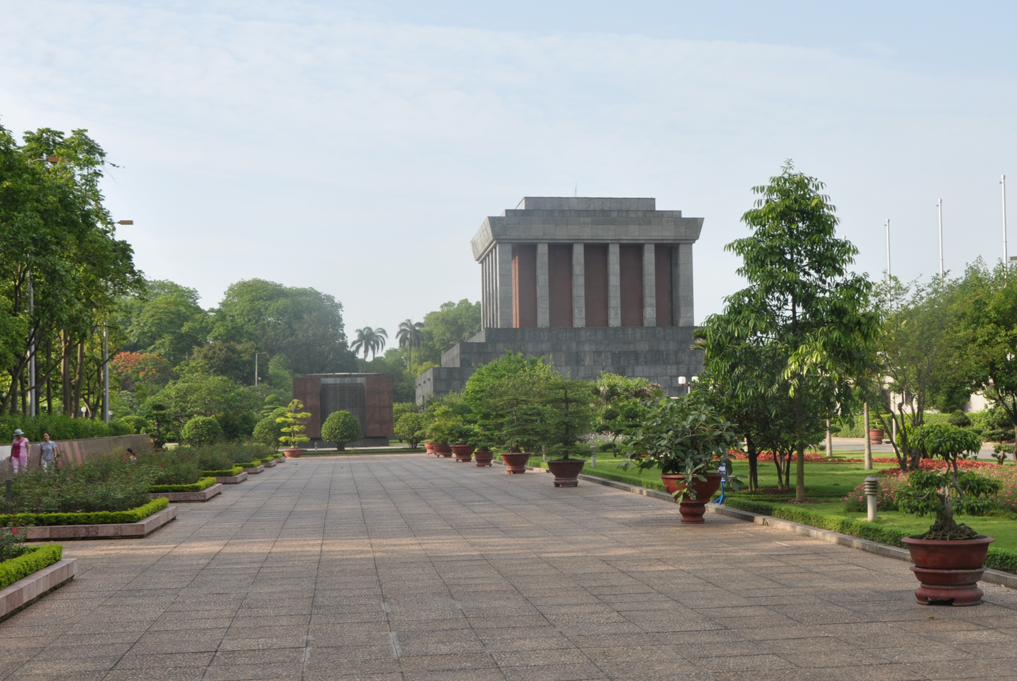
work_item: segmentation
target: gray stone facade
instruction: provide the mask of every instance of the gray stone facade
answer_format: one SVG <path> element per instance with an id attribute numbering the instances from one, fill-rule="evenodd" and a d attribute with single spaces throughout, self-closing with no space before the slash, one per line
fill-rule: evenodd
<path id="1" fill-rule="evenodd" d="M 692 246 L 700 235 L 703 218 L 684 218 L 680 211 L 657 211 L 653 198 L 595 198 L 526 197 L 516 208 L 485 220 L 471 242 L 474 256 L 481 266 L 483 332 L 444 353 L 441 367 L 429 370 L 417 379 L 417 402 L 462 388 L 474 369 L 510 351 L 548 358 L 559 370 L 576 378 L 594 380 L 604 371 L 648 379 L 661 384 L 670 395 L 679 394 L 678 376 L 695 376 L 702 367 L 702 353 L 691 348 L 694 318 Z"/>

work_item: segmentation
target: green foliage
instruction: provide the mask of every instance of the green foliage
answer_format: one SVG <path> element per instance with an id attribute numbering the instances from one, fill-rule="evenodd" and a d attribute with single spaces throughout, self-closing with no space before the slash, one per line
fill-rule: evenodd
<path id="1" fill-rule="evenodd" d="M 594 386 L 587 382 L 569 379 L 555 375 L 544 387 L 542 398 L 543 404 L 547 408 L 545 425 L 547 433 L 546 454 L 550 457 L 568 459 L 572 457 L 582 457 L 589 454 L 588 446 L 580 444 L 580 439 L 591 431 L 594 419 L 593 400 L 597 392 Z"/>
<path id="2" fill-rule="evenodd" d="M 11 503 L 0 498 L 0 513 L 26 513 L 120 511 L 140 505 L 147 501 L 151 472 L 148 468 L 125 460 L 123 449 L 115 453 L 90 460 L 79 466 L 64 466 L 52 470 L 32 469 L 13 478 Z"/>
<path id="3" fill-rule="evenodd" d="M 0 416 L 0 441 L 8 443 L 13 439 L 13 431 L 20 428 L 31 442 L 41 442 L 43 432 L 48 432 L 53 440 L 71 440 L 131 434 L 133 432 L 128 425 L 122 422 L 113 421 L 108 425 L 98 419 L 71 418 L 62 414 L 44 414 L 34 417 L 30 417 L 17 414 Z"/>
<path id="4" fill-rule="evenodd" d="M 214 470 L 205 470 L 201 473 L 206 476 L 219 477 L 234 477 L 239 475 L 244 472 L 243 470 L 243 466 L 236 465 L 229 468 Z"/>
<path id="5" fill-rule="evenodd" d="M 266 416 L 257 422 L 253 432 L 253 441 L 266 445 L 276 446 L 280 442 L 280 438 L 283 434 L 281 429 L 283 425 L 277 420 L 284 416 L 287 412 L 286 407 L 280 407 L 273 410 Z"/>
<path id="6" fill-rule="evenodd" d="M 116 420 L 121 424 L 135 434 L 140 434 L 147 433 L 149 428 L 151 427 L 148 421 L 143 417 L 135 415 L 129 415 Z"/>
<path id="7" fill-rule="evenodd" d="M 704 473 L 715 472 L 721 464 L 731 465 L 729 451 L 737 445 L 738 439 L 730 423 L 711 410 L 703 397 L 696 392 L 678 399 L 663 397 L 652 403 L 644 423 L 635 430 L 625 442 L 625 454 L 628 460 L 622 465 L 623 470 L 633 465 L 641 470 L 658 469 L 661 474 L 681 474 L 687 482 L 696 479 L 705 481 Z M 695 490 L 689 486 L 678 492 L 695 499 Z M 736 478 L 730 478 L 730 482 L 736 487 Z"/>
<path id="8" fill-rule="evenodd" d="M 214 418 L 203 416 L 196 416 L 189 420 L 182 429 L 181 434 L 185 443 L 191 445 L 202 445 L 213 444 L 222 441 L 224 437 L 223 431 L 218 422 Z"/>
<path id="9" fill-rule="evenodd" d="M 166 498 L 157 498 L 129 510 L 115 511 L 67 512 L 39 513 L 21 513 L 0 515 L 0 525 L 14 523 L 21 525 L 49 526 L 89 524 L 111 524 L 136 523 L 168 507 L 169 503 Z M 146 486 L 145 499 L 148 494 Z"/>
<path id="10" fill-rule="evenodd" d="M 135 297 L 121 299 L 118 303 L 116 320 L 118 327 L 125 330 L 126 340 L 124 350 L 160 356 L 171 366 L 177 365 L 205 343 L 210 326 L 209 314 L 198 304 L 199 298 L 196 290 L 184 287 L 169 281 L 151 281 L 146 283 L 145 290 Z"/>
<path id="11" fill-rule="evenodd" d="M 154 484 L 150 486 L 149 491 L 151 493 L 198 492 L 202 491 L 216 484 L 216 477 L 199 477 L 196 482 L 189 484 Z"/>
<path id="12" fill-rule="evenodd" d="M 186 371 L 209 375 L 223 376 L 240 385 L 253 385 L 254 381 L 256 344 L 252 341 L 238 342 L 217 340 L 196 347 L 186 365 Z M 262 357 L 262 362 L 267 359 Z"/>
<path id="13" fill-rule="evenodd" d="M 205 416 L 227 421 L 233 418 L 233 422 L 249 423 L 252 430 L 255 423 L 253 416 L 262 404 L 262 399 L 252 390 L 238 384 L 223 376 L 210 376 L 202 374 L 188 374 L 177 381 L 172 382 L 156 396 L 149 399 L 149 404 L 156 403 L 165 406 L 164 421 L 182 428 L 185 423 L 196 416 Z"/>
<path id="14" fill-rule="evenodd" d="M 966 428 L 970 427 L 972 423 L 971 419 L 962 411 L 956 410 L 949 416 L 948 421 L 949 424 L 957 427 Z"/>
<path id="15" fill-rule="evenodd" d="M 279 437 L 280 442 L 293 448 L 302 442 L 306 442 L 311 439 L 304 435 L 306 428 L 306 422 L 312 414 L 302 411 L 304 406 L 301 401 L 294 399 L 289 404 L 284 415 L 275 420 L 283 427 L 279 428 L 283 434 Z"/>
<path id="16" fill-rule="evenodd" d="M 28 548 L 18 556 L 7 560 L 0 560 L 0 590 L 34 573 L 58 562 L 62 559 L 62 546 L 55 544 Z"/>
<path id="17" fill-rule="evenodd" d="M 182 455 L 180 448 L 170 450 L 160 450 L 137 453 L 137 465 L 144 468 L 148 473 L 150 484 L 159 485 L 193 484 L 200 478 L 201 469 L 192 458 Z"/>
<path id="18" fill-rule="evenodd" d="M 955 463 L 958 456 L 966 452 L 978 452 L 981 446 L 981 441 L 975 433 L 955 425 L 945 424 L 928 424 L 918 428 L 914 434 L 914 445 L 928 456 L 939 456 L 950 462 Z"/>
<path id="19" fill-rule="evenodd" d="M 462 299 L 458 303 L 448 302 L 442 304 L 438 310 L 426 314 L 423 323 L 423 336 L 420 343 L 421 353 L 418 363 L 425 361 L 439 363 L 441 355 L 457 343 L 466 340 L 475 335 L 481 330 L 481 302 L 472 303 L 467 299 Z"/>
<path id="20" fill-rule="evenodd" d="M 338 450 L 343 451 L 346 444 L 359 440 L 362 436 L 362 430 L 356 418 L 349 411 L 341 410 L 329 415 L 321 427 L 321 436 L 324 441 L 336 443 Z"/>
<path id="21" fill-rule="evenodd" d="M 525 359 L 520 353 L 506 355 L 477 369 L 467 382 L 462 395 L 463 402 L 476 418 L 477 437 L 485 443 L 493 443 L 512 452 L 531 451 L 546 443 L 548 436 L 547 425 L 549 421 L 548 408 L 544 401 L 547 387 L 557 376 L 551 366 L 536 358 Z"/>
<path id="22" fill-rule="evenodd" d="M 21 555 L 24 551 L 25 532 L 17 527 L 0 527 L 0 563 L 11 559 Z"/>
<path id="23" fill-rule="evenodd" d="M 425 430 L 425 436 L 430 443 L 448 444 L 457 442 L 457 420 L 453 411 L 449 406 L 439 403 L 429 404 L 428 414 L 429 418 Z"/>
<path id="24" fill-rule="evenodd" d="M 394 433 L 400 440 L 404 441 L 412 447 L 416 447 L 426 436 L 424 419 L 423 415 L 413 412 L 405 412 L 395 421 Z"/>
<path id="25" fill-rule="evenodd" d="M 647 412 L 646 403 L 661 392 L 661 387 L 643 378 L 630 378 L 607 372 L 603 372 L 596 382 L 595 386 L 597 405 L 595 413 L 595 431 L 611 436 L 612 443 L 620 436 L 628 434 L 642 422 Z"/>
<path id="26" fill-rule="evenodd" d="M 388 337 L 385 328 L 377 328 L 365 327 L 357 330 L 357 336 L 354 342 L 350 345 L 350 349 L 355 353 L 362 352 L 365 362 L 369 354 L 375 356 L 384 349 Z"/>

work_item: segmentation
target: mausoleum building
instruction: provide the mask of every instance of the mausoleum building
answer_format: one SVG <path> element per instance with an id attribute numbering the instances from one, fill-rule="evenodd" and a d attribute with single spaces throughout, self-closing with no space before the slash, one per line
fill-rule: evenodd
<path id="1" fill-rule="evenodd" d="M 667 393 L 676 395 L 683 391 L 677 379 L 697 374 L 702 366 L 702 352 L 691 349 L 694 326 L 693 301 L 693 246 L 700 234 L 704 218 L 684 218 L 680 211 L 657 211 L 654 198 L 584 198 L 525 197 L 516 208 L 485 220 L 472 241 L 473 256 L 482 268 L 482 330 L 476 336 L 451 348 L 442 356 L 441 367 L 428 370 L 416 380 L 417 402 L 462 388 L 474 369 L 510 351 L 547 358 L 559 370 L 581 380 L 595 380 L 602 371 L 649 379 L 662 385 Z"/>

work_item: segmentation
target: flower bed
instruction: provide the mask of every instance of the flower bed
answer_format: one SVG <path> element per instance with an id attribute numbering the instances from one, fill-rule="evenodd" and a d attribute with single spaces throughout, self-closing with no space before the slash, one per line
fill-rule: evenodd
<path id="1" fill-rule="evenodd" d="M 36 572 L 56 563 L 62 559 L 62 546 L 57 544 L 51 544 L 43 546 L 26 548 L 17 556 L 0 563 L 0 590 Z"/>
<path id="2" fill-rule="evenodd" d="M 169 501 L 164 498 L 155 499 L 131 509 L 120 511 L 107 511 L 56 513 L 24 513 L 0 515 L 0 525 L 8 526 L 13 525 L 48 526 L 115 524 L 136 523 L 168 507 Z M 146 488 L 146 500 L 148 493 Z"/>
<path id="3" fill-rule="evenodd" d="M 148 493 L 152 478 L 150 469 L 135 462 L 125 460 L 122 455 L 115 454 L 90 460 L 79 466 L 70 466 L 48 471 L 37 469 L 22 473 L 12 478 L 12 500 L 0 499 L 0 518 L 18 515 L 69 514 L 128 511 L 148 503 Z"/>
<path id="4" fill-rule="evenodd" d="M 191 484 L 161 485 L 152 485 L 148 488 L 150 493 L 168 493 L 191 492 L 200 492 L 216 484 L 216 479 L 214 475 L 200 478 L 197 482 Z"/>

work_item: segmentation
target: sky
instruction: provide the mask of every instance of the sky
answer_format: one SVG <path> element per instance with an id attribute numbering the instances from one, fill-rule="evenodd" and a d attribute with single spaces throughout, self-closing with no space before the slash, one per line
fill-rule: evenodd
<path id="1" fill-rule="evenodd" d="M 230 283 L 256 277 L 330 293 L 343 304 L 347 333 L 365 325 L 395 330 L 404 318 L 418 320 L 445 301 L 480 300 L 480 271 L 468 244 L 485 217 L 515 206 L 523 196 L 628 196 L 657 198 L 657 208 L 706 219 L 694 251 L 696 322 L 722 310 L 724 297 L 745 286 L 723 245 L 748 233 L 740 218 L 754 200 L 753 192 L 791 158 L 798 169 L 823 181 L 841 220 L 839 231 L 860 249 L 855 267 L 878 280 L 887 266 L 885 220 L 890 219 L 892 274 L 907 280 L 935 275 L 939 267 L 936 201 L 943 199 L 944 267 L 957 275 L 978 256 L 993 264 L 1003 255 L 1000 175 L 1011 171 L 1017 184 L 1017 48 L 1009 32 L 1017 21 L 1017 4 L 983 2 L 678 2 L 517 1 L 506 3 L 449 0 L 278 2 L 207 0 L 192 2 L 0 0 L 0 124 L 17 133 L 40 127 L 89 130 L 115 164 L 103 188 L 114 218 L 135 220 L 117 232 L 134 246 L 137 266 L 151 279 L 169 279 L 198 290 L 204 307 L 215 307 Z"/>

